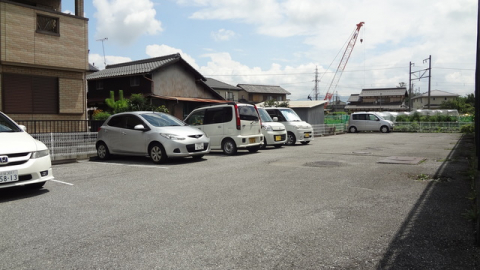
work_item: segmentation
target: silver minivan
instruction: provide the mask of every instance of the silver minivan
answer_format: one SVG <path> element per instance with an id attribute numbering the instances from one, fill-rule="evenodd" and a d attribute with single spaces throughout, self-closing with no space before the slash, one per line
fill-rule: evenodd
<path id="1" fill-rule="evenodd" d="M 230 155 L 236 154 L 238 149 L 246 149 L 252 153 L 257 152 L 263 143 L 264 137 L 261 131 L 261 121 L 256 106 L 248 104 L 230 102 L 224 104 L 216 105 L 212 105 L 195 109 L 185 118 L 184 122 L 203 131 L 210 139 L 210 146 L 212 150 L 222 150 L 225 154 Z"/>
<path id="2" fill-rule="evenodd" d="M 385 119 L 377 113 L 373 112 L 355 112 L 350 115 L 350 117 L 347 130 L 351 133 L 362 131 L 379 131 L 383 133 L 387 133 L 394 130 L 394 123 L 391 121 Z"/>

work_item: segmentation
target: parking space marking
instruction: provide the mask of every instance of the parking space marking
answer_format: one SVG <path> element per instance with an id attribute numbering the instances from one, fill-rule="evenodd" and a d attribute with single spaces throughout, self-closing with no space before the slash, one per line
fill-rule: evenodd
<path id="1" fill-rule="evenodd" d="M 140 167 L 152 168 L 163 169 L 169 169 L 169 167 L 162 167 L 154 165 L 144 165 L 130 164 L 114 163 L 102 163 L 103 166 L 103 164 L 116 165 L 123 166 Z"/>
<path id="2" fill-rule="evenodd" d="M 73 186 L 74 184 L 61 181 L 53 179 L 48 181 L 52 181 L 57 182 L 59 183 Z"/>

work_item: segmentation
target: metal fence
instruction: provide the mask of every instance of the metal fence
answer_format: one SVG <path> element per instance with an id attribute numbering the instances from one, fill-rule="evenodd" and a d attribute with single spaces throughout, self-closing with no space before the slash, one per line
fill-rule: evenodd
<path id="1" fill-rule="evenodd" d="M 432 133 L 456 133 L 461 132 L 461 127 L 468 125 L 473 125 L 473 122 L 395 122 L 394 132 L 409 132 Z"/>
<path id="2" fill-rule="evenodd" d="M 59 160 L 78 159 L 85 159 L 91 156 L 96 155 L 95 143 L 97 138 L 97 132 L 81 132 L 79 133 L 51 133 L 31 134 L 34 138 L 44 143 L 48 147 L 50 151 L 51 159 L 55 161 Z"/>
<path id="3" fill-rule="evenodd" d="M 60 133 L 83 132 L 96 132 L 101 125 L 103 124 L 104 120 L 16 120 L 17 123 L 26 127 L 28 132 L 33 134 L 46 133 Z"/>
<path id="4" fill-rule="evenodd" d="M 333 135 L 345 133 L 345 124 L 341 123 L 337 124 L 318 124 L 312 125 L 312 126 L 314 130 L 314 136 L 318 136 Z"/>

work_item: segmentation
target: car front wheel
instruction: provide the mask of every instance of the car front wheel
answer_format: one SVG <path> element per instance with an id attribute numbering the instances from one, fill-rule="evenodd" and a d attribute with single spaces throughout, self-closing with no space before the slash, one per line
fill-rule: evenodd
<path id="1" fill-rule="evenodd" d="M 357 131 L 356 127 L 353 126 L 349 128 L 349 132 L 352 133 L 356 133 Z"/>
<path id="2" fill-rule="evenodd" d="M 382 126 L 380 130 L 381 130 L 382 133 L 388 133 L 389 132 L 389 128 L 386 126 Z"/>
<path id="3" fill-rule="evenodd" d="M 289 145 L 294 145 L 296 141 L 296 137 L 295 136 L 292 132 L 288 132 L 287 137 L 286 143 L 284 144 Z"/>
<path id="4" fill-rule="evenodd" d="M 97 155 L 100 160 L 105 160 L 109 158 L 110 156 L 110 154 L 108 148 L 105 143 L 101 142 L 97 145 Z"/>
<path id="5" fill-rule="evenodd" d="M 150 157 L 154 163 L 158 164 L 161 163 L 165 162 L 167 158 L 165 151 L 161 144 L 157 143 L 155 143 L 150 147 L 149 152 Z"/>

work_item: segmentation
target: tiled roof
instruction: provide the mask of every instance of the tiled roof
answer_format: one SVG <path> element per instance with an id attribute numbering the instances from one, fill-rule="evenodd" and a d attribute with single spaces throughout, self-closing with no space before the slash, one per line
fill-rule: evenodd
<path id="1" fill-rule="evenodd" d="M 430 96 L 433 97 L 457 97 L 460 95 L 438 90 L 431 90 L 430 92 Z M 428 92 L 427 92 L 417 96 L 413 97 L 412 100 L 415 99 L 423 97 L 428 97 Z"/>
<path id="2" fill-rule="evenodd" d="M 205 83 L 210 87 L 213 89 L 225 90 L 229 90 L 240 91 L 241 89 L 241 88 L 225 83 L 212 78 L 206 78 L 207 80 Z"/>
<path id="3" fill-rule="evenodd" d="M 241 84 L 236 85 L 249 93 L 255 93 L 274 94 L 283 94 L 290 95 L 291 93 L 279 86 L 265 85 L 261 85 Z"/>
<path id="4" fill-rule="evenodd" d="M 362 89 L 361 93 L 360 94 L 361 97 L 382 96 L 403 96 L 408 95 L 406 88 L 375 88 L 373 89 Z"/>
<path id="5" fill-rule="evenodd" d="M 348 102 L 357 102 L 361 99 L 360 98 L 359 94 L 352 94 L 347 101 Z"/>
<path id="6" fill-rule="evenodd" d="M 87 75 L 87 79 L 90 80 L 94 79 L 107 78 L 124 76 L 149 73 L 159 68 L 179 61 L 183 61 L 187 65 L 199 76 L 203 79 L 205 78 L 186 62 L 181 58 L 180 54 L 175 54 L 159 57 L 141 60 L 123 63 L 111 65 L 109 65 L 103 70 Z"/>

